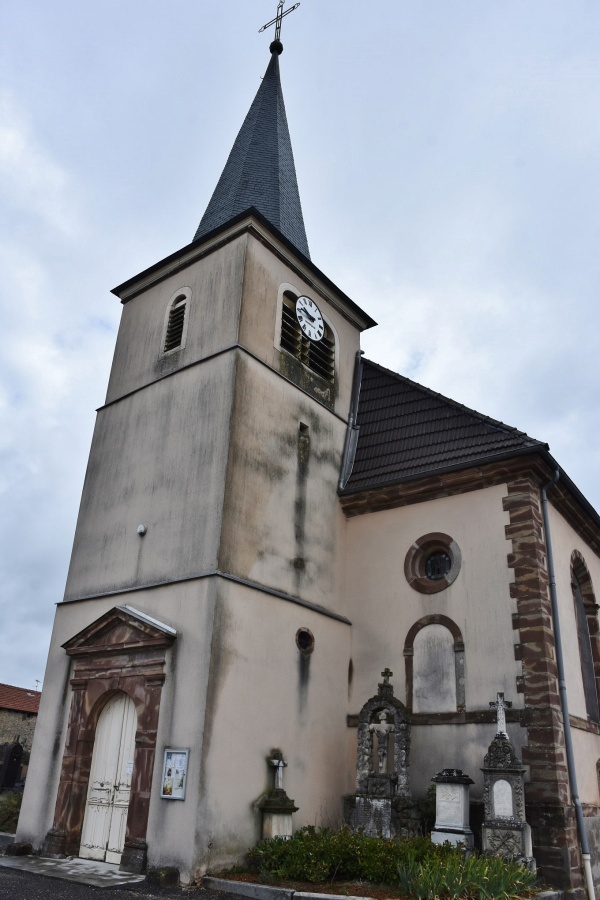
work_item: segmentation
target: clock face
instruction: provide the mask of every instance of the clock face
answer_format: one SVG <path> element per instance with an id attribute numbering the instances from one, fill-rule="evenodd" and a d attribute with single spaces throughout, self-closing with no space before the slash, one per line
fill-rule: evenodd
<path id="1" fill-rule="evenodd" d="M 305 336 L 312 341 L 319 341 L 323 338 L 325 331 L 325 327 L 322 315 L 318 307 L 314 301 L 306 296 L 299 296 L 296 302 L 296 316 L 301 329 Z"/>

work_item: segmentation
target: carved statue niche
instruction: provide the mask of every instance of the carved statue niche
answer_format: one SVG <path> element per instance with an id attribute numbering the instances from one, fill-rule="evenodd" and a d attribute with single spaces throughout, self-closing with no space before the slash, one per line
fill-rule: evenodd
<path id="1" fill-rule="evenodd" d="M 407 711 L 402 703 L 394 697 L 393 686 L 388 682 L 392 673 L 387 668 L 383 673 L 383 682 L 379 684 L 377 695 L 371 698 L 363 707 L 359 715 L 358 737 L 357 774 L 356 785 L 357 793 L 383 797 L 409 796 L 408 774 L 410 741 L 410 728 Z"/>
<path id="2" fill-rule="evenodd" d="M 363 707 L 358 718 L 358 741 L 356 793 L 345 798 L 345 820 L 354 831 L 360 830 L 369 836 L 394 837 L 408 836 L 417 833 L 419 825 L 419 815 L 409 789 L 409 765 L 410 727 L 407 710 L 403 704 L 393 696 L 393 686 L 388 682 L 392 673 L 387 667 L 382 673 L 383 681 L 379 683 L 377 695 L 371 698 Z"/>

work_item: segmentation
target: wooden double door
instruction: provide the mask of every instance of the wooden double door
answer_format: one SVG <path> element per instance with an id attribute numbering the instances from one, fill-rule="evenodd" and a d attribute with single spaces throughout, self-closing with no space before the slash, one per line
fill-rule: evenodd
<path id="1" fill-rule="evenodd" d="M 96 729 L 80 850 L 80 857 L 120 864 L 124 845 L 133 770 L 137 716 L 134 702 L 124 693 L 118 693 L 110 699 L 100 714 Z"/>

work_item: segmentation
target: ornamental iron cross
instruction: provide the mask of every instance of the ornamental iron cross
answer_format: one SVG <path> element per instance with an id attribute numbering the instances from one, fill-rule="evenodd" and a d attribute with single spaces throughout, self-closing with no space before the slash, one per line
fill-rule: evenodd
<path id="1" fill-rule="evenodd" d="M 386 667 L 382 673 L 381 671 L 381 674 L 384 680 L 383 684 L 389 684 L 389 680 L 392 675 L 393 677 L 393 672 L 388 668 L 390 667 Z"/>
<path id="2" fill-rule="evenodd" d="M 275 34 L 275 41 L 280 41 L 282 18 L 288 15 L 300 6 L 300 2 L 298 2 L 284 12 L 283 9 L 285 0 L 279 0 L 277 8 L 277 16 L 259 29 L 259 33 L 261 33 L 274 24 L 276 25 Z"/>
<path id="3" fill-rule="evenodd" d="M 505 701 L 503 692 L 497 692 L 497 697 L 496 701 L 490 701 L 489 706 L 496 709 L 497 713 L 497 734 L 503 735 L 508 737 L 506 730 L 506 721 L 505 710 L 512 708 L 512 702 L 508 701 Z"/>

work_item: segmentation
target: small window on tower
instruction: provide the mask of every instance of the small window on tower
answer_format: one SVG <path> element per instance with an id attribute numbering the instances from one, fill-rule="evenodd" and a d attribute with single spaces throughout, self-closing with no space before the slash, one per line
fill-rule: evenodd
<path id="1" fill-rule="evenodd" d="M 289 353 L 320 377 L 330 382 L 334 382 L 335 372 L 335 343 L 332 331 L 324 321 L 316 303 L 309 297 L 296 297 L 287 291 L 283 297 L 280 342 L 280 347 Z"/>
<path id="2" fill-rule="evenodd" d="M 168 317 L 163 348 L 163 353 L 168 353 L 182 347 L 183 343 L 186 312 L 187 298 L 184 294 L 180 294 L 175 299 L 171 305 Z"/>

